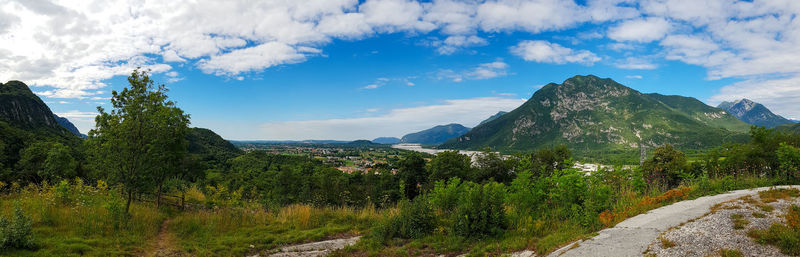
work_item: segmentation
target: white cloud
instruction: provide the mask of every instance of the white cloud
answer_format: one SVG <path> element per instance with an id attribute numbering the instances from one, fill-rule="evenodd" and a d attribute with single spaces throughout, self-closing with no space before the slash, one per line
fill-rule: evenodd
<path id="1" fill-rule="evenodd" d="M 522 30 L 534 33 L 545 31 L 568 28 L 584 22 L 598 22 L 635 17 L 639 13 L 633 8 L 623 6 L 621 1 L 606 1 L 602 0 L 590 1 L 588 6 L 581 6 L 572 1 L 554 0 L 534 0 L 526 1 L 504 0 L 486 1 L 477 8 L 477 16 L 481 29 L 488 32 Z"/>
<path id="2" fill-rule="evenodd" d="M 381 86 L 377 84 L 370 84 L 368 85 L 363 87 L 362 89 L 376 89 Z"/>
<path id="3" fill-rule="evenodd" d="M 484 119 L 500 111 L 509 111 L 524 103 L 525 99 L 518 99 L 494 97 L 449 100 L 445 100 L 441 103 L 416 107 L 394 109 L 385 114 L 372 117 L 341 119 L 272 122 L 259 125 L 259 130 L 257 134 L 241 134 L 222 130 L 224 138 L 233 139 L 302 140 L 309 139 L 336 139 L 343 140 L 370 139 L 383 136 L 401 136 L 405 134 L 429 128 L 433 126 L 452 123 L 457 123 L 470 127 L 474 126 Z"/>
<path id="4" fill-rule="evenodd" d="M 445 40 L 441 41 L 436 41 L 431 45 L 438 47 L 437 50 L 438 53 L 444 55 L 449 55 L 454 53 L 460 49 L 470 47 L 487 45 L 488 41 L 480 37 L 474 36 L 463 36 L 459 35 L 457 36 L 448 36 Z"/>
<path id="5" fill-rule="evenodd" d="M 76 110 L 72 110 L 65 112 L 59 112 L 55 113 L 57 116 L 69 119 L 70 122 L 73 123 L 80 132 L 85 133 L 94 128 L 95 124 L 94 118 L 99 114 L 96 112 L 84 112 Z"/>
<path id="6" fill-rule="evenodd" d="M 492 78 L 506 76 L 509 65 L 500 59 L 493 62 L 480 64 L 473 68 L 458 72 L 448 69 L 439 70 L 436 75 L 438 80 L 447 79 L 451 80 L 454 82 L 461 82 L 465 80 L 479 80 L 490 79 Z"/>
<path id="7" fill-rule="evenodd" d="M 659 66 L 647 60 L 641 58 L 633 57 L 629 57 L 615 64 L 616 68 L 626 69 L 649 70 L 655 69 Z"/>
<path id="8" fill-rule="evenodd" d="M 644 19 L 626 20 L 614 27 L 611 27 L 608 32 L 608 37 L 614 40 L 619 41 L 649 42 L 661 39 L 670 31 L 672 26 L 670 24 L 667 20 L 662 18 L 651 17 Z"/>
<path id="9" fill-rule="evenodd" d="M 478 79 L 476 80 L 484 79 L 488 79 L 507 75 L 508 64 L 507 64 L 501 60 L 498 60 L 494 62 L 481 64 L 466 75 L 471 79 Z"/>
<path id="10" fill-rule="evenodd" d="M 640 75 L 628 75 L 624 77 L 627 77 L 625 78 L 632 79 L 641 79 L 644 77 Z"/>
<path id="11" fill-rule="evenodd" d="M 531 40 L 529 41 L 522 41 L 515 46 L 510 48 L 511 53 L 520 57 L 527 61 L 531 61 L 545 63 L 553 63 L 557 64 L 576 63 L 587 65 L 592 65 L 602 59 L 590 51 L 584 50 L 575 50 L 564 47 L 558 44 L 539 40 Z"/>

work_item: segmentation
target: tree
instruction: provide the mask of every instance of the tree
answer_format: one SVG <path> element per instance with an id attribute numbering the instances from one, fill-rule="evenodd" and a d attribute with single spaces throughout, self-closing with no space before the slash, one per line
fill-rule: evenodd
<path id="1" fill-rule="evenodd" d="M 476 159 L 476 168 L 472 180 L 476 182 L 481 183 L 491 180 L 502 183 L 510 182 L 513 178 L 514 174 L 514 167 L 516 166 L 512 159 L 506 160 L 499 154 L 495 152 L 491 152 L 489 148 L 487 148 L 481 153 L 477 154 Z"/>
<path id="2" fill-rule="evenodd" d="M 95 118 L 96 128 L 90 131 L 87 142 L 96 166 L 109 172 L 109 179 L 121 185 L 127 195 L 126 212 L 128 214 L 133 195 L 153 186 L 157 186 L 171 170 L 175 170 L 185 151 L 185 134 L 189 121 L 189 116 L 184 114 L 166 95 L 167 88 L 163 85 L 156 86 L 147 73 L 136 68 L 128 78 L 129 86 L 120 92 L 113 91 L 111 100 L 112 108 L 111 112 L 106 112 L 102 107 L 98 107 L 99 115 Z"/>
<path id="3" fill-rule="evenodd" d="M 777 151 L 777 155 L 779 160 L 780 165 L 780 169 L 782 170 L 784 179 L 788 182 L 793 184 L 797 182 L 798 177 L 800 177 L 800 148 L 789 145 L 785 143 L 781 143 Z"/>
<path id="4" fill-rule="evenodd" d="M 670 188 L 677 186 L 680 181 L 683 172 L 688 170 L 689 167 L 684 153 L 676 149 L 671 145 L 667 145 L 656 148 L 652 158 L 644 162 L 642 168 L 645 173 L 649 183 L 659 186 L 666 186 Z"/>
<path id="5" fill-rule="evenodd" d="M 459 178 L 462 180 L 467 180 L 471 173 L 471 159 L 469 156 L 461 154 L 457 151 L 445 151 L 437 154 L 428 165 L 428 169 L 430 172 L 430 181 L 447 180 L 451 178 Z"/>
<path id="6" fill-rule="evenodd" d="M 59 143 L 52 143 L 52 145 L 48 152 L 42 168 L 38 174 L 40 178 L 54 183 L 59 180 L 72 178 L 78 175 L 76 172 L 78 165 L 78 163 L 72 155 L 69 147 Z"/>
<path id="7" fill-rule="evenodd" d="M 420 187 L 426 184 L 428 176 L 425 167 L 425 161 L 419 153 L 412 152 L 398 162 L 399 169 L 397 174 L 402 181 L 405 197 L 410 200 L 413 199 L 420 194 Z"/>

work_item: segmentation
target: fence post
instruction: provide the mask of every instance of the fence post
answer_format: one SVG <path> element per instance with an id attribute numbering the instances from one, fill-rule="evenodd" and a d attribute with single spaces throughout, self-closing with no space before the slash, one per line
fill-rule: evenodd
<path id="1" fill-rule="evenodd" d="M 181 210 L 184 210 L 185 208 L 185 192 L 182 192 L 181 201 Z"/>

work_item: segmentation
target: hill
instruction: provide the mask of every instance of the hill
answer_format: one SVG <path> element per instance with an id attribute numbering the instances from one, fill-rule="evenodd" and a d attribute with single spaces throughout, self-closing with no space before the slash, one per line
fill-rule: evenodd
<path id="1" fill-rule="evenodd" d="M 561 84 L 550 83 L 537 91 L 528 101 L 516 109 L 494 120 L 478 126 L 467 133 L 444 144 L 439 148 L 470 149 L 491 148 L 504 151 L 528 151 L 542 147 L 563 144 L 574 150 L 579 157 L 607 157 L 611 154 L 624 153 L 629 156 L 637 156 L 639 143 L 650 148 L 665 144 L 672 144 L 684 149 L 702 149 L 720 145 L 727 141 L 743 142 L 747 140 L 746 125 L 723 110 L 708 106 L 694 98 L 653 94 L 644 94 L 611 80 L 589 75 L 572 77 Z"/>
<path id="2" fill-rule="evenodd" d="M 742 121 L 746 122 L 746 123 L 758 126 L 763 126 L 769 128 L 773 128 L 780 125 L 794 123 L 794 122 L 781 116 L 775 114 L 763 105 L 747 99 L 743 99 L 733 102 L 723 102 L 717 107 L 725 110 Z"/>
<path id="3" fill-rule="evenodd" d="M 455 124 L 442 125 L 436 126 L 432 128 L 406 135 L 401 138 L 400 143 L 412 143 L 428 145 L 437 145 L 445 142 L 450 139 L 460 136 L 468 132 L 470 129 L 459 124 Z"/>
<path id="4" fill-rule="evenodd" d="M 400 139 L 395 137 L 379 137 L 372 140 L 373 143 L 382 144 L 396 144 L 400 142 Z"/>
<path id="5" fill-rule="evenodd" d="M 224 163 L 226 161 L 244 153 L 242 150 L 236 147 L 230 142 L 226 140 L 211 130 L 203 128 L 190 128 L 187 137 L 189 144 L 187 150 L 190 154 L 198 155 L 202 160 L 216 164 Z"/>
<path id="6" fill-rule="evenodd" d="M 491 121 L 496 119 L 505 114 L 509 112 L 501 111 L 496 114 L 492 116 L 491 116 L 485 120 L 481 121 L 478 125 L 482 125 L 483 124 Z"/>
<path id="7" fill-rule="evenodd" d="M 800 134 L 800 123 L 794 123 L 792 124 L 786 124 L 780 125 L 774 128 L 775 130 L 783 132 L 798 134 Z"/>

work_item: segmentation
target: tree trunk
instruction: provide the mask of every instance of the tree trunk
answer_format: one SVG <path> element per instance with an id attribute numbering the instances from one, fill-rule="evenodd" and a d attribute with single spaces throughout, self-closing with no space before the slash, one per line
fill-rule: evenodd
<path id="1" fill-rule="evenodd" d="M 126 214 L 130 214 L 130 211 L 129 211 L 133 196 L 133 194 L 132 190 L 129 190 L 128 193 L 127 201 L 126 206 Z"/>
<path id="2" fill-rule="evenodd" d="M 157 193 L 156 206 L 157 210 L 160 206 L 162 190 L 162 184 L 164 183 L 159 183 Z"/>

